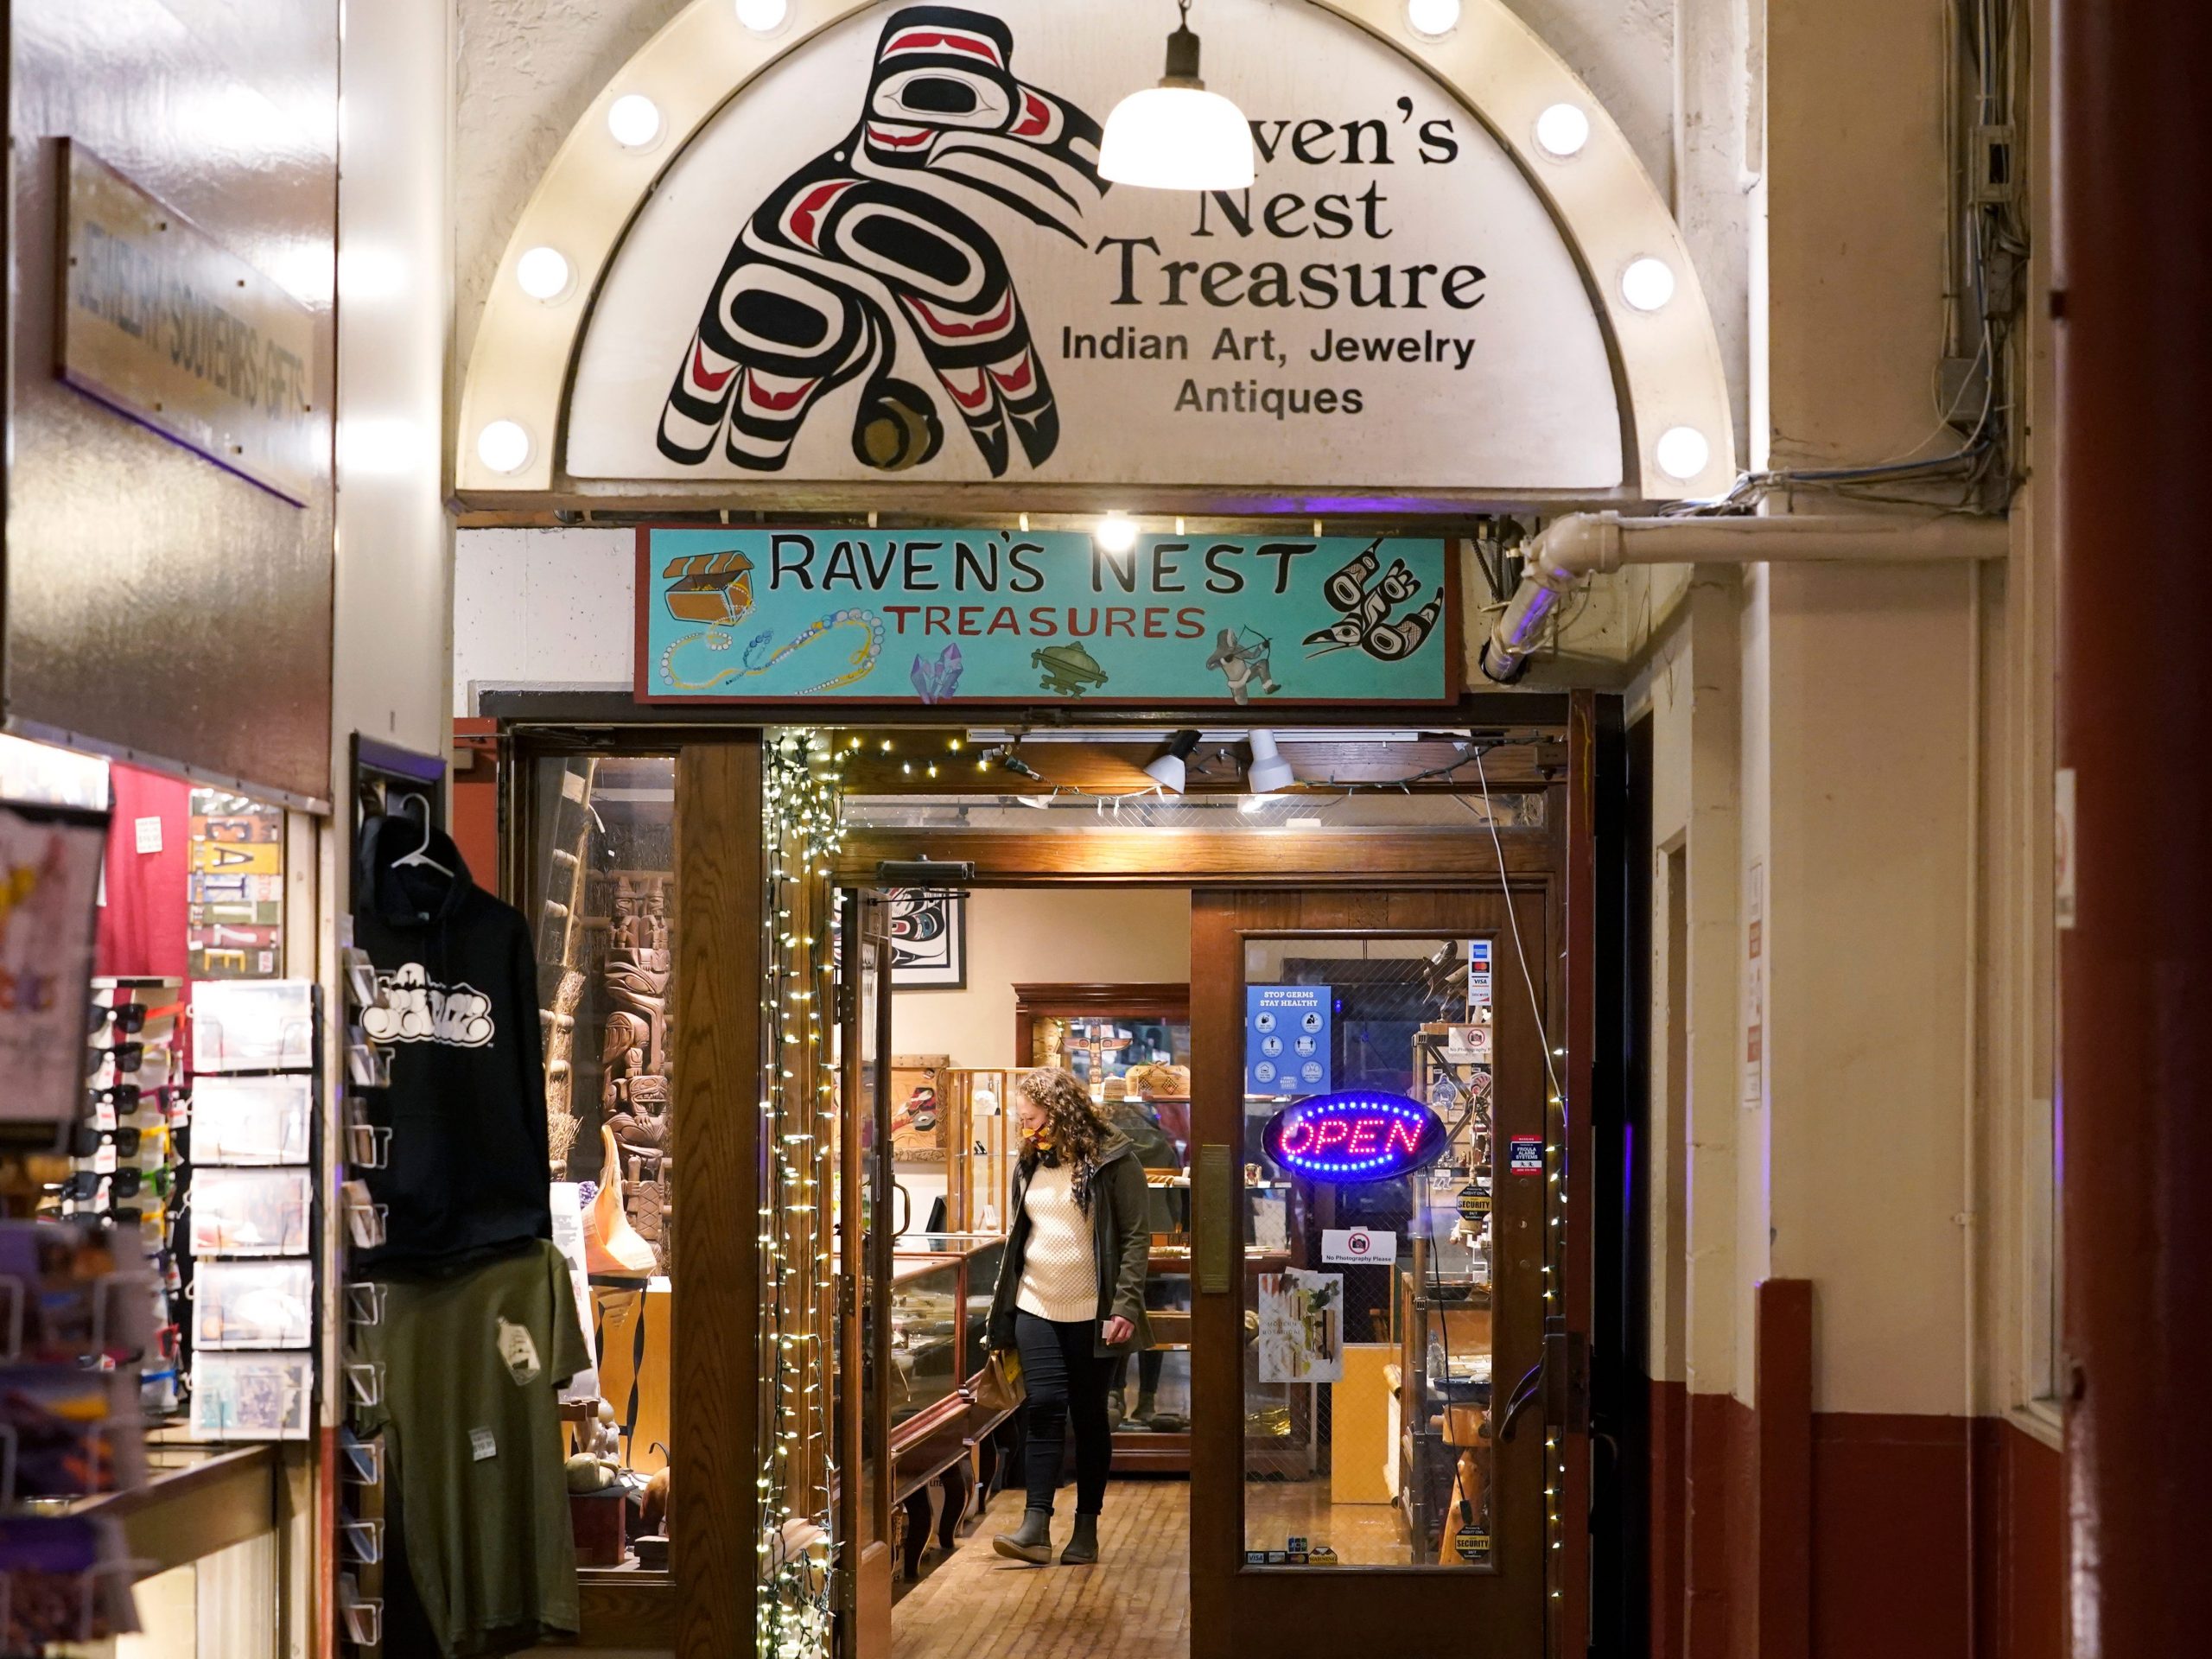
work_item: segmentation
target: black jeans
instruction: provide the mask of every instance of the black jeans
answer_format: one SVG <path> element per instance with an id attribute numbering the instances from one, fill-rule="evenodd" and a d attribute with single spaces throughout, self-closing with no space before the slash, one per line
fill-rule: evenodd
<path id="1" fill-rule="evenodd" d="M 1027 1397 L 1027 1507 L 1048 1511 L 1052 1508 L 1071 1418 L 1076 1439 L 1077 1514 L 1093 1516 L 1100 1514 L 1112 1457 L 1106 1397 L 1116 1361 L 1095 1355 L 1097 1328 L 1093 1321 L 1057 1323 L 1017 1309 L 1014 1322 Z"/>

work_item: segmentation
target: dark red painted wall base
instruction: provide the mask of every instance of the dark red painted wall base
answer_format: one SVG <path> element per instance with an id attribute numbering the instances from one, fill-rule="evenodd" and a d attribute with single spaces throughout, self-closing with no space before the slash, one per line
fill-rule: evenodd
<path id="1" fill-rule="evenodd" d="M 1810 1489 L 1805 1514 L 1770 1516 L 1779 1529 L 1799 1528 L 1810 1537 L 1809 1651 L 1814 1659 L 2058 1659 L 2063 1650 L 2063 1519 L 2060 1455 L 2005 1420 L 1817 1413 L 1813 1416 Z M 1679 1382 L 1653 1385 L 1652 1659 L 1770 1659 L 1804 1624 L 1777 1618 L 1762 1642 L 1756 1590 L 1761 1548 L 1757 1419 L 1732 1395 L 1687 1395 Z"/>

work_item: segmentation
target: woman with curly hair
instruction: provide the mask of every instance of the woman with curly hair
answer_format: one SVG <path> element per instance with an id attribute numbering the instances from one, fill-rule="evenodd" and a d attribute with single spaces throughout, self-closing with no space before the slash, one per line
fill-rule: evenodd
<path id="1" fill-rule="evenodd" d="M 1134 1146 L 1103 1120 L 1083 1083 L 1065 1070 L 1045 1069 L 1022 1077 L 1016 1108 L 1021 1142 L 1009 1207 L 1012 1226 L 992 1304 L 989 1336 L 995 1349 L 1018 1351 L 1027 1395 L 1027 1509 L 1020 1528 L 993 1539 L 999 1554 L 1042 1566 L 1051 1560 L 1050 1525 L 1068 1426 L 1071 1421 L 1076 1440 L 1077 1501 L 1073 1535 L 1059 1557 L 1064 1564 L 1091 1564 L 1098 1560 L 1097 1527 L 1112 1454 L 1107 1395 L 1121 1359 L 1151 1345 L 1143 1301 L 1151 1237 L 1147 1183 Z"/>

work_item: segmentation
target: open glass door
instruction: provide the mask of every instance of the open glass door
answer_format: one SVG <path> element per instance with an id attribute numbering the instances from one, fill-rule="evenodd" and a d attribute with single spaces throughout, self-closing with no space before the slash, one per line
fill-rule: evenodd
<path id="1" fill-rule="evenodd" d="M 892 1375 L 887 1312 L 896 1221 L 891 1202 L 890 1003 L 892 950 L 888 900 L 880 893 L 848 891 L 843 895 L 838 986 L 842 1141 L 839 1150 L 837 1382 L 840 1459 L 837 1519 L 841 1533 L 838 1649 L 842 1659 L 888 1659 L 891 1651 L 892 1549 L 889 1401 L 885 1381 Z"/>
<path id="2" fill-rule="evenodd" d="M 1545 1424 L 1509 1404 L 1543 1352 L 1548 1201 L 1545 1040 L 1515 957 L 1514 919 L 1535 964 L 1545 960 L 1542 897 L 1462 893 L 1201 893 L 1194 912 L 1195 1383 L 1192 1581 L 1193 1659 L 1249 1651 L 1321 1653 L 1371 1649 L 1401 1659 L 1540 1659 L 1545 1649 L 1546 1559 L 1556 1529 L 1546 1500 Z"/>

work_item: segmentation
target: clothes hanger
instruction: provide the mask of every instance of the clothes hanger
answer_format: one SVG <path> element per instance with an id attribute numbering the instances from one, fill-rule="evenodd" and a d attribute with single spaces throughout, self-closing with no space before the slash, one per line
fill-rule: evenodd
<path id="1" fill-rule="evenodd" d="M 392 804 L 403 805 L 410 801 L 421 809 L 422 840 L 416 849 L 393 861 L 393 868 L 426 867 L 452 879 L 456 879 L 454 872 L 428 855 L 430 830 L 427 798 L 418 795 L 400 795 Z M 396 814 L 404 817 L 409 816 L 403 810 Z"/>

